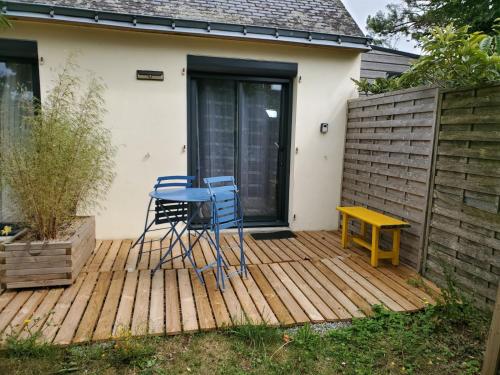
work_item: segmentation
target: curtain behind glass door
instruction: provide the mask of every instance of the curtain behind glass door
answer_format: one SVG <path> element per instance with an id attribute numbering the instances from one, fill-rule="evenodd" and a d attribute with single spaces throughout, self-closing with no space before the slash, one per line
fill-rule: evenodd
<path id="1" fill-rule="evenodd" d="M 239 88 L 240 152 L 241 157 L 240 164 L 240 176 L 241 194 L 245 216 L 277 218 L 278 214 L 278 170 L 280 143 L 281 102 L 282 84 L 246 82 L 241 82 Z"/>
<path id="2" fill-rule="evenodd" d="M 12 144 L 13 140 L 21 138 L 26 130 L 23 125 L 23 118 L 33 114 L 33 109 L 32 105 L 34 97 L 34 87 L 33 76 L 34 78 L 33 64 L 16 62 L 2 62 L 0 59 L 0 153 Z M 5 222 L 16 221 L 17 218 L 16 211 L 9 197 L 9 191 L 5 188 L 1 188 L 0 193 L 0 221 Z"/>

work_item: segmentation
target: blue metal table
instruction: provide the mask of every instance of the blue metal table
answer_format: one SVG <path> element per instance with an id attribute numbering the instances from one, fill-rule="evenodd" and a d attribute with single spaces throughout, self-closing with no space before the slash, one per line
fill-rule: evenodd
<path id="1" fill-rule="evenodd" d="M 201 229 L 192 230 L 192 223 L 197 217 L 201 217 L 201 211 L 203 204 L 211 201 L 211 197 L 208 189 L 204 188 L 178 188 L 180 189 L 157 190 L 149 193 L 150 197 L 160 200 L 172 202 L 191 203 L 191 212 L 186 223 L 184 228 L 178 233 L 175 229 L 172 235 L 175 235 L 175 239 L 171 241 L 168 249 L 162 257 L 159 262 L 152 271 L 153 274 L 160 268 L 163 263 L 172 259 L 172 255 L 173 247 L 178 243 L 180 243 L 183 258 L 188 258 L 193 266 L 199 279 L 203 283 L 200 273 L 203 269 L 197 269 L 192 256 L 193 248 L 200 240 L 205 233 L 208 238 L 208 242 L 210 246 L 215 245 L 212 238 L 208 232 L 208 226 L 202 223 Z M 182 235 L 187 231 L 188 233 L 188 246 L 183 242 Z M 195 241 L 191 244 L 191 231 L 193 230 L 197 235 Z"/>

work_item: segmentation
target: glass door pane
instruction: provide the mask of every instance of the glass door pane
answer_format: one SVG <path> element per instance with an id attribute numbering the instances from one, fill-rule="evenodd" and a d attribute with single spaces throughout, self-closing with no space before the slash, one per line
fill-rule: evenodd
<path id="1" fill-rule="evenodd" d="M 242 82 L 239 87 L 239 105 L 240 151 L 239 176 L 242 200 L 245 216 L 275 219 L 278 217 L 278 167 L 280 146 L 280 136 L 282 84 Z"/>
<path id="2" fill-rule="evenodd" d="M 14 139 L 22 138 L 26 130 L 23 126 L 23 118 L 33 114 L 33 109 L 32 105 L 34 97 L 34 68 L 33 64 L 27 63 L 0 61 L 0 152 L 10 146 Z M 16 211 L 9 198 L 9 194 L 8 189 L 0 187 L 0 221 L 5 222 L 16 221 Z"/>
<path id="3" fill-rule="evenodd" d="M 236 166 L 235 156 L 236 150 L 236 102 L 235 83 L 231 81 L 208 79 L 201 79 L 194 82 L 197 95 L 195 106 L 197 115 L 197 134 L 198 136 L 197 149 L 198 177 L 201 182 L 205 177 L 227 175 L 235 176 Z"/>

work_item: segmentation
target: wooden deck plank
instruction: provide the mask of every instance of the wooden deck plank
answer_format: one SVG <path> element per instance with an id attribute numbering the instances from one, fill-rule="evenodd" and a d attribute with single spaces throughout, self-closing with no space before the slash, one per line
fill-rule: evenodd
<path id="1" fill-rule="evenodd" d="M 206 284 L 206 288 L 208 293 L 209 299 L 217 326 L 218 328 L 222 328 L 227 327 L 232 325 L 231 317 L 226 307 L 223 297 L 221 293 L 216 287 L 216 283 L 215 276 L 212 270 L 204 272 L 204 279 Z"/>
<path id="2" fill-rule="evenodd" d="M 258 242 L 264 245 L 278 256 L 279 259 L 278 262 L 292 261 L 293 259 L 285 252 L 280 248 L 271 240 L 257 240 L 254 242 Z"/>
<path id="3" fill-rule="evenodd" d="M 8 304 L 17 294 L 17 292 L 15 291 L 4 291 L 0 297 L 0 312 L 4 311 L 3 310 Z"/>
<path id="4" fill-rule="evenodd" d="M 196 267 L 200 268 L 205 266 L 207 263 L 204 256 L 201 246 L 201 244 L 199 242 L 194 246 L 193 251 L 193 256 L 195 261 Z M 194 240 L 196 239 L 192 239 L 192 242 L 196 241 Z"/>
<path id="5" fill-rule="evenodd" d="M 97 271 L 88 273 L 83 282 L 82 286 L 78 292 L 58 332 L 54 339 L 54 343 L 64 345 L 70 344 L 76 331 L 90 298 L 99 274 Z"/>
<path id="6" fill-rule="evenodd" d="M 380 266 L 379 271 L 389 278 L 394 282 L 397 283 L 403 287 L 406 288 L 419 298 L 426 304 L 428 303 L 432 304 L 436 303 L 435 299 L 424 291 L 419 288 L 415 286 L 410 284 L 407 280 L 395 273 L 388 267 Z"/>
<path id="7" fill-rule="evenodd" d="M 81 273 L 70 287 L 66 288 L 53 308 L 53 313 L 48 316 L 41 329 L 43 341 L 48 342 L 52 342 L 58 330 L 69 310 L 87 275 L 86 273 Z"/>
<path id="8" fill-rule="evenodd" d="M 272 261 L 271 260 L 267 254 L 258 246 L 253 242 L 251 240 L 251 236 L 249 235 L 244 235 L 244 237 L 245 249 L 250 248 L 257 258 L 258 258 L 258 262 L 252 263 L 253 264 L 269 263 Z"/>
<path id="9" fill-rule="evenodd" d="M 116 317 L 113 328 L 113 337 L 119 337 L 125 335 L 129 332 L 134 304 L 138 279 L 139 271 L 134 271 L 130 272 L 127 272 L 117 312 Z"/>
<path id="10" fill-rule="evenodd" d="M 48 292 L 30 318 L 28 323 L 19 334 L 19 338 L 24 339 L 28 338 L 30 335 L 35 333 L 39 331 L 52 312 L 54 307 L 59 299 L 63 293 L 64 289 L 62 288 L 51 288 Z"/>
<path id="11" fill-rule="evenodd" d="M 275 326 L 279 325 L 279 321 L 274 313 L 272 309 L 269 305 L 264 295 L 255 282 L 249 270 L 247 277 L 242 277 L 242 280 L 245 285 L 261 316 L 264 324 Z"/>
<path id="12" fill-rule="evenodd" d="M 103 261 L 99 270 L 100 271 L 102 272 L 111 271 L 116 258 L 120 249 L 122 242 L 121 240 L 114 240 L 111 245 Z"/>
<path id="13" fill-rule="evenodd" d="M 260 264 L 261 262 L 257 255 L 254 252 L 252 248 L 246 245 L 245 240 L 243 240 L 243 247 L 246 258 L 247 265 L 248 264 Z M 237 248 L 239 252 L 239 237 L 236 233 L 236 235 L 227 235 L 226 239 L 227 239 L 228 243 L 230 243 L 233 248 Z"/>
<path id="14" fill-rule="evenodd" d="M 165 333 L 164 295 L 165 297 L 164 287 L 165 283 L 164 278 L 164 271 L 160 269 L 152 276 L 151 287 L 150 311 L 149 316 L 149 333 L 153 335 L 159 335 Z"/>
<path id="15" fill-rule="evenodd" d="M 258 310 L 253 301 L 240 277 L 236 272 L 236 268 L 230 267 L 227 272 L 235 274 L 230 278 L 231 284 L 242 307 L 245 314 L 247 320 L 253 324 L 260 324 L 264 322 Z"/>
<path id="16" fill-rule="evenodd" d="M 282 253 L 286 254 L 286 255 L 290 260 L 291 261 L 297 261 L 302 259 L 306 256 L 303 254 L 298 254 L 289 247 L 284 244 L 281 240 L 271 240 L 269 241 L 273 244 L 272 245 L 281 250 Z"/>
<path id="17" fill-rule="evenodd" d="M 226 234 L 224 234 L 221 238 L 221 242 L 223 247 L 232 253 L 237 260 L 237 262 L 233 264 L 230 265 L 235 266 L 236 266 L 240 264 L 240 250 L 238 245 L 234 242 L 230 240 L 231 236 L 232 235 Z"/>
<path id="18" fill-rule="evenodd" d="M 131 332 L 133 336 L 145 335 L 148 331 L 149 304 L 151 288 L 151 271 L 146 269 L 147 270 L 140 270 L 139 275 L 132 319 L 131 328 Z"/>
<path id="19" fill-rule="evenodd" d="M 267 260 L 261 257 L 261 262 L 265 264 L 265 263 L 280 262 L 281 258 L 276 254 L 275 254 L 273 250 L 269 248 L 266 244 L 261 241 L 256 241 L 251 235 L 247 235 L 245 239 L 248 245 L 253 248 L 255 253 L 257 253 L 259 248 L 260 250 L 262 255 L 263 253 L 267 258 Z"/>
<path id="20" fill-rule="evenodd" d="M 201 283 L 196 274 L 195 270 L 191 269 L 190 272 L 191 281 L 194 295 L 200 330 L 205 331 L 212 330 L 216 328 L 216 323 L 213 316 L 212 310 L 205 286 Z"/>
<path id="21" fill-rule="evenodd" d="M 204 238 L 203 237 L 200 241 L 200 243 L 205 259 L 207 264 L 211 264 L 211 263 L 215 262 L 215 257 L 212 251 L 208 242 L 209 241 Z"/>
<path id="22" fill-rule="evenodd" d="M 309 262 L 309 269 L 305 268 L 302 263 L 291 263 L 291 265 L 295 270 L 309 285 L 316 293 L 330 308 L 336 315 L 338 319 L 343 320 L 351 319 L 353 315 L 330 293 L 335 293 L 338 297 L 340 291 L 335 286 L 330 290 L 322 285 L 316 278 L 314 273 L 315 267 Z M 316 275 L 318 275 L 322 281 L 328 281 L 320 272 L 316 270 Z M 344 296 L 347 301 L 349 299 Z M 364 313 L 359 315 L 364 316 Z M 328 285 L 332 284 L 327 282 Z"/>
<path id="23" fill-rule="evenodd" d="M 177 257 L 172 261 L 172 267 L 176 269 L 179 269 L 184 268 L 184 262 L 180 256 L 182 254 L 181 249 L 181 247 L 179 243 L 175 244 L 172 250 L 173 257 Z M 186 262 L 188 262 L 189 264 L 189 262 L 186 258 Z"/>
<path id="24" fill-rule="evenodd" d="M 125 268 L 127 271 L 131 272 L 137 269 L 139 254 L 139 246 L 137 245 L 134 247 L 129 249 L 129 252 L 126 263 Z"/>
<path id="25" fill-rule="evenodd" d="M 311 302 L 303 293 L 300 289 L 292 280 L 283 269 L 280 264 L 270 264 L 270 268 L 274 271 L 276 275 L 285 286 L 306 313 L 312 322 L 320 322 L 324 320 L 323 316 L 321 314 L 315 306 Z"/>
<path id="26" fill-rule="evenodd" d="M 92 252 L 86 262 L 82 268 L 81 272 L 87 272 L 88 268 L 93 260 L 100 247 L 101 246 L 103 241 L 101 240 L 96 240 L 96 244 Z"/>
<path id="27" fill-rule="evenodd" d="M 247 268 L 256 285 L 262 293 L 267 302 L 281 325 L 289 326 L 295 323 L 294 319 L 286 307 L 278 296 L 274 290 L 271 285 L 258 267 L 251 265 Z M 262 316 L 265 317 L 264 313 Z"/>
<path id="28" fill-rule="evenodd" d="M 103 340 L 111 338 L 112 334 L 113 326 L 115 320 L 125 278 L 126 274 L 124 270 L 114 271 L 110 286 L 98 321 L 92 338 L 95 341 Z M 127 244 L 127 254 L 131 244 Z"/>
<path id="29" fill-rule="evenodd" d="M 301 232 L 297 234 L 299 239 L 305 244 L 305 246 L 313 247 L 321 251 L 326 254 L 326 258 L 329 258 L 337 256 L 346 256 L 346 251 L 339 249 L 331 244 L 326 242 L 319 238 L 314 236 L 309 232 Z"/>
<path id="30" fill-rule="evenodd" d="M 129 253 L 130 248 L 132 244 L 132 240 L 122 240 L 121 243 L 118 253 L 118 254 L 112 268 L 113 271 L 121 271 L 125 269 L 126 268 L 127 260 Z"/>
<path id="31" fill-rule="evenodd" d="M 228 264 L 228 265 L 235 266 L 239 265 L 239 259 L 235 254 L 232 248 L 225 240 L 224 236 L 221 236 L 220 243 L 221 250 Z"/>
<path id="32" fill-rule="evenodd" d="M 193 293 L 188 269 L 181 269 L 177 271 L 178 275 L 178 284 L 180 299 L 180 304 L 182 315 L 182 324 L 184 332 L 189 332 L 198 331 L 199 325 L 198 327 L 197 315 Z"/>
<path id="33" fill-rule="evenodd" d="M 335 308 L 335 310 L 341 319 L 350 317 L 351 316 L 359 318 L 366 316 L 362 311 L 340 288 L 326 276 L 318 269 L 316 265 L 309 261 L 304 261 L 300 263 L 306 271 L 310 273 L 331 295 L 335 300 L 339 302 L 342 308 Z M 366 308 L 371 309 L 367 303 Z M 335 306 L 333 302 L 331 306 Z M 344 309 L 347 313 L 347 314 L 342 310 Z"/>
<path id="34" fill-rule="evenodd" d="M 416 306 L 399 294 L 392 288 L 377 277 L 377 273 L 369 271 L 357 263 L 352 261 L 351 257 L 347 258 L 343 258 L 342 262 L 362 277 L 368 282 L 375 288 L 379 290 L 395 302 L 402 308 L 406 311 L 415 311 Z"/>
<path id="35" fill-rule="evenodd" d="M 421 309 L 425 307 L 425 303 L 421 299 L 416 296 L 407 288 L 402 286 L 388 277 L 381 271 L 380 267 L 375 268 L 362 259 L 358 256 L 351 256 L 349 261 L 356 264 L 367 272 L 371 274 L 397 293 L 400 296 L 401 300 L 397 300 L 399 304 L 407 309 L 407 311 L 417 310 Z M 405 305 L 407 301 L 410 305 Z"/>
<path id="36" fill-rule="evenodd" d="M 297 323 L 306 323 L 311 321 L 308 316 L 303 310 L 280 280 L 274 273 L 268 264 L 258 265 L 260 271 L 263 273 L 267 280 L 274 290 L 274 292 L 281 300 L 286 307 L 288 311 L 293 318 Z M 255 280 L 255 274 L 254 277 Z"/>
<path id="37" fill-rule="evenodd" d="M 287 275 L 302 292 L 313 305 L 321 314 L 323 316 L 324 320 L 331 321 L 339 320 L 339 318 L 331 308 L 323 301 L 322 297 L 326 297 L 324 296 L 320 297 L 316 292 L 296 271 L 292 264 L 299 264 L 296 262 L 292 262 L 288 263 L 283 263 L 279 265 Z M 311 278 L 308 279 L 312 280 Z"/>
<path id="38" fill-rule="evenodd" d="M 47 288 L 40 290 L 35 290 L 22 306 L 12 319 L 9 324 L 4 331 L 2 335 L 2 341 L 4 341 L 10 336 L 17 336 L 26 325 L 24 322 L 29 318 L 30 318 L 48 292 Z"/>
<path id="39" fill-rule="evenodd" d="M 383 284 L 378 283 L 376 279 L 367 280 L 364 276 L 368 276 L 363 273 L 363 275 L 358 272 L 362 271 L 358 268 L 354 269 L 350 267 L 352 265 L 347 265 L 345 260 L 341 260 L 337 258 L 329 260 L 338 266 L 352 278 L 358 282 L 361 285 L 368 291 L 382 302 L 385 306 L 394 311 L 405 311 L 405 308 L 403 307 L 393 299 L 397 295 L 393 295 L 391 291 L 385 288 Z M 373 284 L 375 282 L 377 286 Z M 383 290 L 378 288 L 384 288 Z M 393 298 L 390 297 L 391 294 Z"/>
<path id="40" fill-rule="evenodd" d="M 233 325 L 239 325 L 247 323 L 247 320 L 243 309 L 235 293 L 229 280 L 225 280 L 225 289 L 222 295 L 226 303 L 227 308 L 229 313 L 232 320 Z"/>
<path id="41" fill-rule="evenodd" d="M 173 269 L 171 270 L 165 270 L 165 301 L 166 323 L 166 334 L 173 334 L 180 333 L 182 330 L 179 298 L 177 276 L 177 271 Z"/>
<path id="42" fill-rule="evenodd" d="M 89 341 L 92 336 L 94 328 L 98 320 L 101 309 L 111 281 L 112 272 L 101 272 L 91 297 L 79 325 L 72 342 L 79 343 Z"/>
<path id="43" fill-rule="evenodd" d="M 104 240 L 101 245 L 97 251 L 91 262 L 87 268 L 88 273 L 89 272 L 98 272 L 104 260 L 108 251 L 112 244 L 112 240 Z"/>
<path id="44" fill-rule="evenodd" d="M 149 263 L 149 269 L 154 269 L 160 261 L 162 252 L 163 250 L 161 246 L 159 241 L 156 241 L 151 244 Z"/>
<path id="45" fill-rule="evenodd" d="M 367 301 L 355 290 L 354 290 L 350 284 L 346 282 L 333 271 L 325 265 L 322 261 L 318 260 L 313 262 L 313 265 L 334 285 L 341 291 L 341 293 L 348 297 L 350 301 L 352 301 L 358 309 L 368 316 L 372 315 L 372 305 Z M 340 295 L 336 297 L 340 299 Z M 343 304 L 347 307 L 349 305 Z"/>
<path id="46" fill-rule="evenodd" d="M 381 301 L 366 290 L 356 281 L 348 274 L 344 270 L 340 268 L 329 259 L 324 259 L 320 261 L 328 268 L 330 273 L 335 274 L 344 284 L 349 285 L 349 288 L 355 291 L 357 295 L 361 296 L 370 306 L 376 305 L 381 303 Z M 357 301 L 358 306 L 363 304 Z M 328 273 L 324 273 L 325 274 L 328 278 Z M 363 309 L 366 314 L 367 310 Z M 371 307 L 368 309 L 371 310 Z"/>
<path id="47" fill-rule="evenodd" d="M 139 249 L 138 261 L 137 264 L 137 269 L 140 270 L 145 270 L 149 268 L 150 253 L 152 245 L 151 241 L 149 241 L 144 243 L 143 249 L 142 253 Z M 140 250 L 140 245 L 138 245 L 138 246 Z"/>

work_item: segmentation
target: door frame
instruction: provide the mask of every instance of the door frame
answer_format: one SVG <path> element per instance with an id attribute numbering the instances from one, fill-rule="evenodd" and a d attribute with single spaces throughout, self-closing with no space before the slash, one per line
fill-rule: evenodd
<path id="1" fill-rule="evenodd" d="M 187 77 L 187 117 L 188 121 L 187 132 L 187 138 L 188 142 L 187 149 L 188 174 L 197 176 L 197 167 L 196 163 L 197 159 L 196 149 L 197 135 L 195 112 L 193 107 L 195 91 L 192 88 L 192 81 L 197 78 L 224 79 L 237 82 L 239 81 L 267 83 L 282 83 L 284 90 L 281 98 L 282 114 L 279 137 L 283 144 L 280 147 L 278 159 L 278 214 L 277 220 L 244 221 L 244 227 L 262 227 L 289 226 L 289 198 L 290 176 L 291 143 L 292 123 L 293 85 L 294 80 L 292 77 L 288 78 L 274 78 L 270 77 L 230 74 L 226 74 L 206 72 L 188 72 Z M 239 89 L 235 94 L 239 96 Z M 239 155 L 240 151 L 239 146 L 237 152 Z M 240 176 L 236 176 L 238 180 Z"/>

